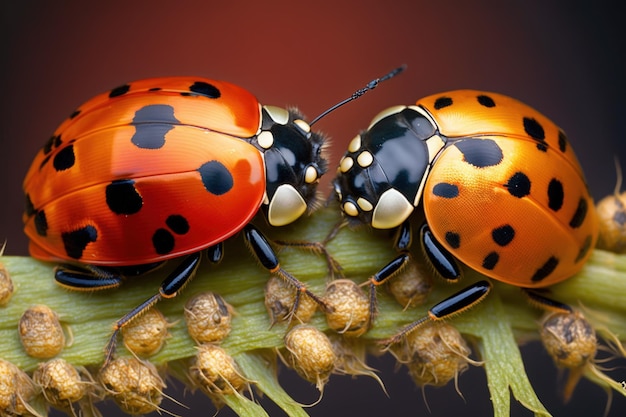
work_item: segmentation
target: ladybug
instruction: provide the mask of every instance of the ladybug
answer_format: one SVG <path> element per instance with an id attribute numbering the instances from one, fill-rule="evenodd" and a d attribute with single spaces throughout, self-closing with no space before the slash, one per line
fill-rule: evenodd
<path id="1" fill-rule="evenodd" d="M 420 228 L 420 241 L 426 257 L 443 278 L 454 281 L 462 277 L 461 263 L 491 278 L 526 289 L 546 287 L 571 277 L 582 268 L 597 240 L 598 224 L 593 204 L 583 173 L 565 133 L 544 115 L 517 100 L 500 94 L 471 90 L 458 90 L 429 96 L 417 101 L 415 105 L 390 107 L 374 118 L 367 130 L 353 139 L 341 161 L 333 185 L 345 218 L 351 225 L 366 224 L 376 229 L 399 229 L 394 246 L 401 254 L 369 279 L 371 291 L 407 264 L 412 237 L 410 218 L 417 212 L 425 218 Z M 468 308 L 484 298 L 492 285 L 484 279 L 431 308 L 429 319 L 439 319 Z M 550 305 L 551 301 L 534 294 L 534 300 Z"/>
<path id="2" fill-rule="evenodd" d="M 292 276 L 282 269 L 266 238 L 250 222 L 260 209 L 264 212 L 270 225 L 279 226 L 289 224 L 311 209 L 316 201 L 316 185 L 328 166 L 323 155 L 324 136 L 312 131 L 300 113 L 271 106 L 262 106 L 250 92 L 232 83 L 202 78 L 171 77 L 142 80 L 123 85 L 91 99 L 74 111 L 58 128 L 36 156 L 24 180 L 26 208 L 23 218 L 31 255 L 39 260 L 69 263 L 56 269 L 55 278 L 59 284 L 74 290 L 90 290 L 118 287 L 126 277 L 143 274 L 174 258 L 182 259 L 176 268 L 161 284 L 159 292 L 119 320 L 107 349 L 107 361 L 112 356 L 118 331 L 128 322 L 162 298 L 174 297 L 195 273 L 204 251 L 213 263 L 222 259 L 222 242 L 243 230 L 248 245 L 264 267 L 288 280 L 299 290 L 320 301 Z"/>

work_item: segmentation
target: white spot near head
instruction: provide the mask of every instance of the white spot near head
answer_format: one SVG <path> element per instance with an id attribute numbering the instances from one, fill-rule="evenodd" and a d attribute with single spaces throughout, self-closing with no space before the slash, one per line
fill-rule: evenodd
<path id="1" fill-rule="evenodd" d="M 268 210 L 268 219 L 270 224 L 274 226 L 282 226 L 291 223 L 300 217 L 306 211 L 307 205 L 305 200 L 295 188 L 288 184 L 284 184 L 279 186 L 270 202 Z"/>
<path id="2" fill-rule="evenodd" d="M 302 130 L 306 133 L 309 133 L 311 130 L 310 125 L 304 121 L 300 119 L 296 119 L 293 123 L 295 124 Z"/>
<path id="3" fill-rule="evenodd" d="M 365 168 L 372 164 L 373 160 L 373 156 L 370 152 L 366 151 L 362 151 L 358 156 L 357 159 L 357 163 L 358 163 L 360 167 Z"/>
<path id="4" fill-rule="evenodd" d="M 354 163 L 354 161 L 351 157 L 347 156 L 341 159 L 339 166 L 340 172 L 344 173 L 350 170 Z"/>
<path id="5" fill-rule="evenodd" d="M 379 229 L 389 229 L 399 226 L 413 212 L 414 207 L 401 192 L 392 188 L 383 193 L 374 209 L 372 216 L 372 227 Z"/>
<path id="6" fill-rule="evenodd" d="M 264 149 L 268 149 L 271 148 L 274 142 L 273 134 L 269 131 L 262 131 L 257 137 L 257 141 L 259 145 L 260 146 Z"/>
<path id="7" fill-rule="evenodd" d="M 358 216 L 359 212 L 357 208 L 354 203 L 348 201 L 344 203 L 342 207 L 345 214 L 349 216 L 354 217 Z"/>
<path id="8" fill-rule="evenodd" d="M 356 135 L 350 142 L 348 146 L 348 151 L 353 153 L 357 152 L 360 148 L 362 143 L 362 140 L 360 135 Z"/>
<path id="9" fill-rule="evenodd" d="M 362 197 L 360 197 L 357 199 L 357 203 L 360 208 L 364 211 L 371 211 L 373 208 L 373 206 L 369 201 Z"/>
<path id="10" fill-rule="evenodd" d="M 271 117 L 273 121 L 279 124 L 284 125 L 288 123 L 289 117 L 289 113 L 286 109 L 274 106 L 267 105 L 263 107 Z"/>
<path id="11" fill-rule="evenodd" d="M 307 184 L 311 184 L 318 180 L 318 173 L 314 166 L 309 165 L 306 169 L 305 172 L 305 181 Z"/>
<path id="12" fill-rule="evenodd" d="M 406 108 L 408 106 L 401 105 L 396 106 L 390 107 L 382 111 L 375 116 L 370 123 L 370 124 L 366 130 L 370 130 L 373 126 L 374 125 L 384 118 L 389 116 L 400 112 Z"/>

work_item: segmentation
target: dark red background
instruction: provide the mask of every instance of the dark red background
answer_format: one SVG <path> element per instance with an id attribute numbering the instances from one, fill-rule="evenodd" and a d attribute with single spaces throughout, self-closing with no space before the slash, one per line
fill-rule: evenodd
<path id="1" fill-rule="evenodd" d="M 2 1 L 0 143 L 0 240 L 8 239 L 6 254 L 27 255 L 27 243 L 21 231 L 22 192 L 21 180 L 35 154 L 59 123 L 79 104 L 96 94 L 137 78 L 170 75 L 196 75 L 232 81 L 252 91 L 263 104 L 296 105 L 310 118 L 397 65 L 409 64 L 406 73 L 322 120 L 316 127 L 332 135 L 332 170 L 348 142 L 379 111 L 390 105 L 411 103 L 428 94 L 458 88 L 475 88 L 505 93 L 533 105 L 566 130 L 578 154 L 596 199 L 612 192 L 615 182 L 614 155 L 626 163 L 626 147 L 623 127 L 626 88 L 624 59 L 626 35 L 620 12 L 600 2 L 520 0 L 514 1 L 396 1 L 362 0 L 351 4 L 334 1 L 154 1 L 110 0 L 105 2 L 61 1 Z M 384 359 L 373 364 L 384 369 L 390 398 L 386 397 L 371 379 L 332 378 L 322 403 L 308 411 L 313 415 L 414 415 L 427 413 L 422 396 L 402 371 L 392 378 L 389 362 Z M 528 369 L 544 403 L 556 415 L 602 415 L 606 396 L 599 388 L 583 382 L 569 406 L 563 407 L 557 397 L 556 374 L 542 349 L 531 348 L 525 351 L 539 365 Z M 433 416 L 457 414 L 489 415 L 491 411 L 482 370 L 475 370 L 462 376 L 460 383 L 465 402 L 451 388 L 426 390 Z M 194 404 L 192 410 L 169 408 L 182 415 L 212 415 L 208 399 L 182 400 Z M 610 415 L 623 415 L 626 401 L 617 397 Z M 292 390 L 308 389 L 307 385 L 289 381 Z M 531 415 L 516 406 L 512 415 Z M 626 370 L 616 372 L 615 378 L 626 379 Z M 172 395 L 181 400 L 180 389 Z"/>

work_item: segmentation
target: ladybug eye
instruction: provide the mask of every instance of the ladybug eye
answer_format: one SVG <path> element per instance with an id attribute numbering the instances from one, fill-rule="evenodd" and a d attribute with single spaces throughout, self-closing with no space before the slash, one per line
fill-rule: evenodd
<path id="1" fill-rule="evenodd" d="M 318 178 L 318 173 L 316 169 L 312 166 L 311 165 L 306 168 L 305 175 L 305 181 L 307 184 L 311 184 L 315 182 Z"/>

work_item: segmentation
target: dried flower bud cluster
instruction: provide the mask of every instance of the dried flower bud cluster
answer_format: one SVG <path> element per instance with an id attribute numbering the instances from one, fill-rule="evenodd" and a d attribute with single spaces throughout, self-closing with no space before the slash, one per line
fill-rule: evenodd
<path id="1" fill-rule="evenodd" d="M 185 306 L 184 315 L 187 326 L 188 333 L 196 343 L 200 344 L 205 343 L 216 343 L 221 341 L 228 336 L 231 330 L 231 317 L 233 313 L 233 308 L 218 294 L 210 292 L 204 292 L 196 295 L 188 300 Z"/>
<path id="2" fill-rule="evenodd" d="M 296 293 L 293 286 L 289 285 L 285 280 L 277 276 L 272 276 L 267 282 L 265 289 L 265 305 L 269 315 L 272 324 L 278 323 L 289 319 L 296 299 Z M 317 303 L 313 300 L 304 294 L 300 294 L 299 302 L 292 321 L 290 322 L 299 323 L 305 323 L 309 321 L 317 309 Z"/>
<path id="3" fill-rule="evenodd" d="M 27 354 L 32 357 L 44 359 L 51 358 L 60 353 L 65 346 L 65 336 L 57 314 L 47 306 L 43 305 L 36 305 L 26 310 L 21 317 L 19 322 L 18 329 L 20 339 L 23 347 Z"/>
<path id="4" fill-rule="evenodd" d="M 370 302 L 366 293 L 356 284 L 352 280 L 344 279 L 338 279 L 329 282 L 326 288 L 324 300 L 330 308 L 326 313 L 326 318 L 328 326 L 333 330 L 346 336 L 358 337 L 367 331 L 371 320 Z"/>
<path id="5" fill-rule="evenodd" d="M 126 326 L 122 330 L 124 344 L 128 350 L 141 357 L 149 357 L 159 352 L 162 348 L 169 335 L 168 330 L 169 325 L 166 319 L 157 308 L 153 307 L 134 319 Z"/>

